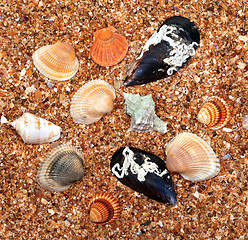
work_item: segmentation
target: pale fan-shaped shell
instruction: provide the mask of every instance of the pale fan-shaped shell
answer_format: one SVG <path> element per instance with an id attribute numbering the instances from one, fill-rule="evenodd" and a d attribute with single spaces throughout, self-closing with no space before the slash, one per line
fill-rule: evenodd
<path id="1" fill-rule="evenodd" d="M 62 144 L 53 149 L 47 156 L 42 163 L 39 168 L 37 174 L 37 179 L 40 186 L 48 190 L 55 191 L 60 192 L 58 191 L 63 191 L 69 188 L 74 182 L 79 180 L 83 177 L 84 173 L 84 157 L 77 149 L 73 147 L 68 145 Z"/>
<path id="2" fill-rule="evenodd" d="M 34 144 L 40 144 L 45 143 L 52 142 L 60 138 L 60 136 L 61 128 L 58 126 L 42 118 L 36 116 L 30 113 L 24 113 L 21 117 L 10 123 L 12 125 L 22 138 L 25 143 Z"/>
<path id="3" fill-rule="evenodd" d="M 178 134 L 175 138 L 170 141 L 166 148 L 166 153 L 167 157 L 166 161 L 166 165 L 169 171 L 173 172 L 177 172 L 181 174 L 185 179 L 193 181 L 201 181 L 209 179 L 216 176 L 220 170 L 220 165 L 219 161 L 216 156 L 209 144 L 195 134 L 185 132 L 185 133 Z"/>
<path id="4" fill-rule="evenodd" d="M 248 115 L 244 117 L 242 121 L 242 127 L 248 130 Z"/>
<path id="5" fill-rule="evenodd" d="M 98 121 L 104 114 L 112 111 L 114 106 L 115 92 L 114 88 L 110 84 L 103 80 L 94 80 L 87 83 L 80 88 L 75 94 L 72 99 L 70 109 L 70 114 L 76 123 L 89 124 Z"/>
<path id="6" fill-rule="evenodd" d="M 108 28 L 101 29 L 95 32 L 94 35 L 94 42 L 91 48 L 91 56 L 93 60 L 94 61 L 98 64 L 102 66 L 110 66 L 114 65 L 118 63 L 124 58 L 126 54 L 128 49 L 128 45 L 127 41 L 125 37 L 117 33 L 115 33 L 116 29 L 112 27 L 106 27 Z"/>
<path id="7" fill-rule="evenodd" d="M 59 42 L 56 43 L 56 44 L 44 46 L 35 51 L 32 56 L 35 67 L 44 75 L 49 78 L 53 80 L 62 81 L 67 80 L 73 77 L 76 73 L 78 71 L 79 63 L 74 50 L 72 46 L 66 43 Z"/>
<path id="8" fill-rule="evenodd" d="M 90 213 L 90 220 L 93 222 L 100 224 L 109 224 L 116 220 L 119 216 L 120 212 L 120 206 L 117 199 L 110 195 L 105 193 L 104 193 L 96 195 L 89 203 Z"/>
<path id="9" fill-rule="evenodd" d="M 204 124 L 205 124 L 212 129 L 216 130 L 221 128 L 225 126 L 229 120 L 230 118 L 230 111 L 228 106 L 224 100 L 218 97 L 212 97 L 207 99 L 207 100 L 203 105 L 200 110 L 197 117 L 198 121 Z"/>

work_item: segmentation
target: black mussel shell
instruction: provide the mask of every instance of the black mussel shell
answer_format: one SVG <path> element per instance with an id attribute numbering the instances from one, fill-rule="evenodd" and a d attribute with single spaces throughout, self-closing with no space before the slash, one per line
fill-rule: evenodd
<path id="1" fill-rule="evenodd" d="M 179 16 L 175 16 L 170 18 L 166 20 L 152 36 L 147 42 L 148 47 L 142 51 L 141 55 L 135 60 L 124 81 L 124 86 L 129 86 L 145 84 L 151 82 L 170 76 L 174 74 L 187 63 L 194 54 L 196 50 L 199 46 L 200 40 L 200 33 L 196 25 L 187 18 Z M 168 30 L 162 35 L 161 34 L 163 27 L 169 29 L 168 26 L 173 28 L 173 30 Z M 154 43 L 152 39 L 156 39 L 154 38 L 160 39 L 160 42 Z M 161 39 L 161 36 L 165 37 Z M 184 52 L 180 51 L 183 49 Z M 149 41 L 151 44 L 149 45 Z"/>
<path id="2" fill-rule="evenodd" d="M 117 179 L 122 183 L 132 189 L 143 194 L 152 199 L 161 202 L 169 203 L 172 205 L 176 205 L 176 196 L 172 179 L 169 172 L 166 167 L 165 162 L 157 156 L 145 151 L 132 147 L 122 147 L 115 152 L 112 157 L 110 165 L 112 172 Z"/>

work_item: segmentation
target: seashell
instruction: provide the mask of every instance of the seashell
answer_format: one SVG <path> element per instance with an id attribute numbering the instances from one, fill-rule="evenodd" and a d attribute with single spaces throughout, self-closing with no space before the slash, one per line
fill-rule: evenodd
<path id="1" fill-rule="evenodd" d="M 198 121 L 204 124 L 205 124 L 212 129 L 216 130 L 221 128 L 225 126 L 229 120 L 230 118 L 230 111 L 228 106 L 224 100 L 218 97 L 213 96 L 215 97 L 208 98 L 206 102 L 204 103 L 199 112 L 197 117 Z"/>
<path id="2" fill-rule="evenodd" d="M 77 91 L 73 97 L 71 102 L 70 113 L 75 122 L 85 124 L 89 124 L 97 121 L 105 114 L 112 111 L 114 106 L 115 92 L 114 88 L 107 82 L 103 80 L 94 80 L 89 82 L 84 85 Z"/>
<path id="3" fill-rule="evenodd" d="M 63 43 L 59 41 L 56 44 L 44 46 L 35 51 L 32 56 L 35 67 L 44 75 L 49 78 L 54 80 L 61 81 L 67 80 L 73 77 L 76 73 L 78 71 L 79 63 L 74 50 L 72 46 L 66 43 Z"/>
<path id="4" fill-rule="evenodd" d="M 98 194 L 91 200 L 89 204 L 90 212 L 90 220 L 95 223 L 102 224 L 109 224 L 116 220 L 119 216 L 120 214 L 120 206 L 117 199 L 108 194 L 104 193 L 100 194 Z"/>
<path id="5" fill-rule="evenodd" d="M 131 116 L 131 121 L 129 131 L 143 132 L 152 131 L 154 130 L 163 133 L 167 132 L 167 123 L 163 122 L 155 113 L 155 104 L 152 98 L 152 95 L 141 96 L 138 94 L 134 94 L 124 93 L 125 103 L 125 112 Z"/>
<path id="6" fill-rule="evenodd" d="M 195 134 L 185 132 L 185 133 L 178 134 L 175 138 L 170 141 L 166 148 L 166 153 L 167 157 L 166 161 L 166 165 L 169 171 L 176 172 L 180 173 L 185 179 L 192 181 L 201 181 L 209 179 L 215 177 L 219 173 L 220 169 L 220 165 L 219 161 L 216 156 L 209 144 Z"/>
<path id="7" fill-rule="evenodd" d="M 122 183 L 133 190 L 143 194 L 149 198 L 161 202 L 169 203 L 172 205 L 176 205 L 176 196 L 172 179 L 164 161 L 157 156 L 145 151 L 136 148 L 130 147 L 122 147 L 115 152 L 112 157 L 110 166 L 112 172 L 117 179 Z"/>
<path id="8" fill-rule="evenodd" d="M 192 56 L 194 56 L 200 42 L 200 33 L 196 25 L 187 18 L 179 16 L 175 16 L 166 20 L 150 38 L 146 43 L 138 58 L 136 59 L 128 72 L 123 85 L 129 86 L 145 84 L 168 77 L 174 74 L 188 62 Z"/>
<path id="9" fill-rule="evenodd" d="M 244 117 L 242 121 L 242 127 L 246 129 L 247 131 L 248 129 L 248 115 Z"/>
<path id="10" fill-rule="evenodd" d="M 102 66 L 112 66 L 120 62 L 126 55 L 128 48 L 128 44 L 126 38 L 120 34 L 116 33 L 116 29 L 112 26 L 102 29 L 99 30 L 94 33 L 94 42 L 91 48 L 91 56 L 93 60 L 93 61 Z"/>
<path id="11" fill-rule="evenodd" d="M 84 157 L 77 149 L 73 147 L 68 145 L 62 144 L 53 149 L 47 156 L 42 163 L 39 168 L 37 174 L 37 178 L 39 185 L 45 189 L 52 191 L 58 191 L 56 192 L 67 190 L 74 182 L 79 180 L 83 177 L 84 173 Z"/>
<path id="12" fill-rule="evenodd" d="M 60 136 L 61 128 L 58 126 L 42 118 L 36 116 L 30 113 L 24 113 L 21 117 L 17 119 L 12 122 L 5 121 L 5 123 L 9 123 L 18 133 L 21 137 L 25 143 L 32 144 L 41 144 L 55 141 L 60 138 Z"/>

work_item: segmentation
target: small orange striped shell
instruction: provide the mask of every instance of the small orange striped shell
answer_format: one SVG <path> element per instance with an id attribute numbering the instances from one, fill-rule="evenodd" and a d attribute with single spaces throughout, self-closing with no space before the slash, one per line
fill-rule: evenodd
<path id="1" fill-rule="evenodd" d="M 110 195 L 105 193 L 104 193 L 96 195 L 89 203 L 90 213 L 90 220 L 95 223 L 100 224 L 109 224 L 116 220 L 119 217 L 120 213 L 120 206 L 117 199 Z"/>
<path id="2" fill-rule="evenodd" d="M 195 134 L 185 132 L 179 134 L 169 142 L 166 148 L 166 154 L 167 156 L 166 161 L 166 165 L 169 171 L 173 172 L 177 172 L 181 174 L 185 179 L 192 181 L 201 181 L 209 179 L 215 177 L 219 173 L 220 169 L 220 164 L 213 150 L 209 144 Z"/>
<path id="3" fill-rule="evenodd" d="M 116 33 L 115 34 L 116 30 L 115 28 L 110 26 L 106 28 L 98 30 L 94 33 L 94 42 L 91 48 L 91 56 L 93 60 L 93 61 L 102 66 L 111 66 L 116 64 L 120 62 L 125 56 L 127 52 L 128 48 L 128 44 L 126 38 L 120 34 Z"/>
<path id="4" fill-rule="evenodd" d="M 73 47 L 69 44 L 58 41 L 56 44 L 44 46 L 35 51 L 32 56 L 35 67 L 44 75 L 50 79 L 60 81 L 68 80 L 74 76 L 78 70 L 79 64 L 78 60 L 75 54 Z"/>
<path id="5" fill-rule="evenodd" d="M 226 125 L 230 118 L 230 111 L 228 106 L 224 100 L 218 97 L 210 97 L 212 98 L 208 98 L 206 102 L 201 107 L 197 117 L 198 121 L 202 123 L 207 125 L 209 127 L 214 130 L 220 129 Z"/>
<path id="6" fill-rule="evenodd" d="M 84 85 L 76 92 L 71 101 L 70 111 L 70 115 L 71 115 L 75 122 L 83 124 L 89 124 L 97 121 L 105 114 L 112 111 L 114 106 L 115 92 L 114 88 L 107 82 L 103 80 L 94 80 L 89 82 Z"/>

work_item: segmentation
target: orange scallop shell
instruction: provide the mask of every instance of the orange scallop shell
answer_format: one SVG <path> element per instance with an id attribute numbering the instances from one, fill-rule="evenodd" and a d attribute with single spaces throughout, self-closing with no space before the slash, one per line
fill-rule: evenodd
<path id="1" fill-rule="evenodd" d="M 35 51 L 32 56 L 35 67 L 44 75 L 49 78 L 53 80 L 62 81 L 67 80 L 73 77 L 76 73 L 79 67 L 79 63 L 74 51 L 73 47 L 69 44 L 58 41 L 56 44 L 44 46 Z"/>
<path id="2" fill-rule="evenodd" d="M 116 33 L 115 34 L 116 30 L 114 27 L 108 27 L 103 29 L 97 30 L 94 34 L 94 42 L 91 48 L 91 56 L 93 60 L 94 61 L 98 64 L 102 66 L 112 66 L 120 62 L 125 56 L 127 52 L 128 48 L 128 44 L 126 38 L 120 34 Z"/>
<path id="3" fill-rule="evenodd" d="M 198 121 L 202 123 L 207 125 L 209 127 L 214 130 L 220 129 L 226 125 L 230 118 L 230 111 L 228 106 L 224 100 L 218 97 L 215 96 L 208 99 L 207 100 L 202 106 L 199 112 L 197 117 Z"/>
<path id="4" fill-rule="evenodd" d="M 117 199 L 110 195 L 105 193 L 104 193 L 96 195 L 89 203 L 90 213 L 90 220 L 93 222 L 100 224 L 109 224 L 116 220 L 119 216 L 120 212 L 120 206 Z"/>

